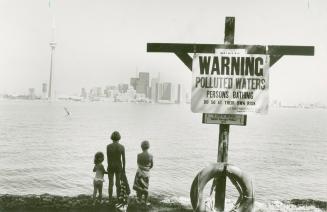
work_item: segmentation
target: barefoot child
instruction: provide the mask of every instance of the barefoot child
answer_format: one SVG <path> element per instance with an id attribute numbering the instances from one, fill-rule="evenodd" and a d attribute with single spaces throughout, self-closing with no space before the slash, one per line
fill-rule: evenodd
<path id="1" fill-rule="evenodd" d="M 94 163 L 95 165 L 93 169 L 93 172 L 95 172 L 95 176 L 93 182 L 94 188 L 93 195 L 93 199 L 94 205 L 96 202 L 96 197 L 97 191 L 99 194 L 98 199 L 100 203 L 102 199 L 102 190 L 104 179 L 104 174 L 107 174 L 102 163 L 104 159 L 104 154 L 101 152 L 97 152 L 94 157 Z"/>
<path id="2" fill-rule="evenodd" d="M 151 205 L 147 202 L 148 198 L 148 190 L 149 184 L 150 170 L 153 166 L 153 157 L 148 151 L 150 145 L 148 141 L 144 141 L 141 143 L 141 147 L 143 152 L 139 154 L 138 153 L 137 160 L 138 168 L 135 177 L 133 188 L 136 191 L 137 195 L 137 201 L 145 203 L 147 205 Z"/>

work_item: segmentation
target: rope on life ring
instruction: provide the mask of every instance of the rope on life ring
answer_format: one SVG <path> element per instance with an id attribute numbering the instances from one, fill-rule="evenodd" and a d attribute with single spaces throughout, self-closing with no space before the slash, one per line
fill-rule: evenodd
<path id="1" fill-rule="evenodd" d="M 240 195 L 234 207 L 231 211 L 240 212 L 252 212 L 254 209 L 254 191 L 251 179 L 243 172 L 235 166 L 225 163 L 215 163 L 205 168 L 199 172 L 193 181 L 190 192 L 191 203 L 194 211 L 197 212 L 202 212 L 206 211 L 205 205 L 203 201 L 203 191 L 206 184 L 213 178 L 217 177 L 225 172 L 226 175 L 237 189 Z"/>

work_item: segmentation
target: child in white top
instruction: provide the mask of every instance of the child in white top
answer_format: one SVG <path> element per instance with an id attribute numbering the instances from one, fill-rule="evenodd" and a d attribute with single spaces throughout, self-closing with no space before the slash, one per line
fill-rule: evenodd
<path id="1" fill-rule="evenodd" d="M 93 172 L 96 172 L 95 175 L 93 182 L 94 187 L 93 196 L 94 205 L 96 201 L 96 195 L 98 191 L 99 194 L 98 199 L 100 203 L 102 199 L 102 190 L 104 179 L 104 174 L 107 174 L 102 163 L 104 159 L 104 154 L 101 152 L 97 152 L 95 155 L 94 159 L 94 163 L 95 165 L 93 169 Z"/>

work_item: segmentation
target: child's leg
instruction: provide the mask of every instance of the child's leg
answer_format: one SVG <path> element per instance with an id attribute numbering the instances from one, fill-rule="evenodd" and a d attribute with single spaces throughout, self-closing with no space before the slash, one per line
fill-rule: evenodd
<path id="1" fill-rule="evenodd" d="M 99 183 L 98 188 L 99 195 L 98 198 L 100 202 L 102 199 L 102 193 L 103 183 L 101 183 L 103 182 Z"/>
<path id="2" fill-rule="evenodd" d="M 141 201 L 142 197 L 142 195 L 141 191 L 138 191 L 136 192 L 137 196 L 137 200 L 140 201 Z"/>
<path id="3" fill-rule="evenodd" d="M 93 195 L 93 200 L 94 202 L 96 197 L 97 191 L 97 186 L 95 181 L 93 181 L 94 188 Z"/>
<path id="4" fill-rule="evenodd" d="M 109 201 L 112 201 L 113 188 L 114 182 L 113 183 L 114 179 L 114 174 L 111 170 L 111 172 L 108 172 L 108 176 L 109 184 L 108 189 Z"/>
<path id="5" fill-rule="evenodd" d="M 144 193 L 144 199 L 146 205 L 148 198 L 148 191 L 144 191 L 143 195 Z"/>

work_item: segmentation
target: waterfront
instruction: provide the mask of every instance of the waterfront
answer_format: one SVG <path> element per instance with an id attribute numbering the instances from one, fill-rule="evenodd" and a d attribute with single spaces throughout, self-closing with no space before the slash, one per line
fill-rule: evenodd
<path id="1" fill-rule="evenodd" d="M 38 194 L 47 193 L 72 196 L 92 193 L 92 180 L 93 156 L 96 151 L 104 151 L 109 141 L 109 134 L 116 129 L 122 133 L 122 144 L 126 146 L 127 170 L 128 179 L 132 183 L 136 168 L 136 156 L 140 149 L 140 142 L 145 139 L 150 141 L 155 165 L 151 174 L 150 191 L 153 195 L 159 195 L 169 198 L 178 198 L 187 201 L 190 185 L 197 172 L 210 163 L 216 161 L 217 153 L 218 126 L 201 124 L 201 114 L 192 114 L 188 105 L 135 104 L 104 102 L 71 102 L 59 101 L 50 103 L 45 101 L 12 101 L 2 100 L 0 104 L 0 182 L 2 194 Z M 285 109 L 271 109 L 268 115 L 248 115 L 248 123 L 246 127 L 232 126 L 230 132 L 229 161 L 251 175 L 254 180 L 257 202 L 262 203 L 276 200 L 311 199 L 327 201 L 327 169 L 326 165 L 327 135 L 326 129 L 327 117 L 327 110 Z M 63 108 L 68 107 L 71 114 L 68 118 Z M 108 185 L 106 180 L 104 187 L 105 193 Z M 227 194 L 227 198 L 233 198 Z"/>

